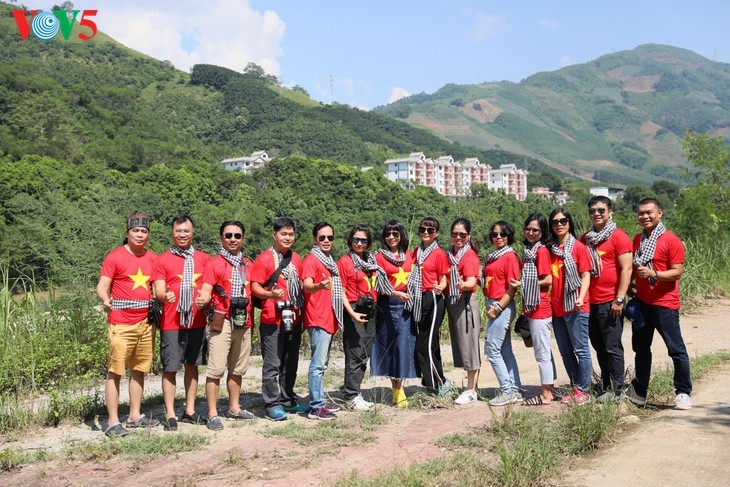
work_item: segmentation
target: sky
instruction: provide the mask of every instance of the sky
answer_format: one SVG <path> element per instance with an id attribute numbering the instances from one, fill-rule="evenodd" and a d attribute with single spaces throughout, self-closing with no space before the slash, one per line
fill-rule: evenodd
<path id="1" fill-rule="evenodd" d="M 518 82 L 536 73 L 590 61 L 609 53 L 631 49 L 646 43 L 666 44 L 687 49 L 712 60 L 730 64 L 730 3 L 726 0 L 706 0 L 701 2 L 644 0 L 597 2 L 582 0 L 519 0 L 515 1 L 463 0 L 337 0 L 154 0 L 94 1 L 80 0 L 73 2 L 76 9 L 98 9 L 95 20 L 100 30 L 127 46 L 158 59 L 171 61 L 178 69 L 188 71 L 197 63 L 215 64 L 241 72 L 252 61 L 279 78 L 285 87 L 301 86 L 315 99 L 324 103 L 337 102 L 368 110 L 414 93 L 433 93 L 448 83 L 469 84 L 497 81 Z M 28 8 L 48 10 L 62 1 L 22 0 Z"/>

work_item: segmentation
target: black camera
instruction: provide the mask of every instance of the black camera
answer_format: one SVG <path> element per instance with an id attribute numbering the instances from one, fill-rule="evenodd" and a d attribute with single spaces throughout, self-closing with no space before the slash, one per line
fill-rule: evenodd
<path id="1" fill-rule="evenodd" d="M 365 315 L 367 319 L 371 318 L 375 310 L 375 302 L 371 295 L 361 295 L 355 304 L 354 311 Z"/>
<path id="2" fill-rule="evenodd" d="M 287 300 L 287 301 L 276 301 L 276 307 L 281 313 L 282 318 L 281 325 L 281 332 L 286 333 L 290 333 L 293 331 L 294 327 L 295 314 L 293 308 L 293 302 Z"/>
<path id="3" fill-rule="evenodd" d="M 249 299 L 245 297 L 241 296 L 237 297 L 232 297 L 230 301 L 231 301 L 231 308 L 234 309 L 238 310 L 245 309 L 248 307 L 249 303 Z"/>

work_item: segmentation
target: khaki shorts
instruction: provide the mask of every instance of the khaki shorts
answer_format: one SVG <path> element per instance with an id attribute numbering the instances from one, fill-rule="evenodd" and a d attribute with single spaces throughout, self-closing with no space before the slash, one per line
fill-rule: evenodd
<path id="1" fill-rule="evenodd" d="M 113 324 L 108 325 L 109 348 L 108 371 L 120 376 L 125 375 L 125 368 L 135 371 L 146 373 L 151 370 L 154 346 L 155 328 L 145 320 L 131 325 Z"/>
<path id="2" fill-rule="evenodd" d="M 206 377 L 217 379 L 222 378 L 226 370 L 233 375 L 244 376 L 248 368 L 251 348 L 251 328 L 232 330 L 229 320 L 224 320 L 222 331 L 218 333 L 210 332 L 210 327 L 206 327 L 206 335 L 208 342 L 208 355 Z"/>

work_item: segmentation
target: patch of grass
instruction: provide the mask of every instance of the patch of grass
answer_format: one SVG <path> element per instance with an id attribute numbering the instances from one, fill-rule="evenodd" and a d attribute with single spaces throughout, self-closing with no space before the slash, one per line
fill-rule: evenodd
<path id="1" fill-rule="evenodd" d="M 311 426 L 298 422 L 291 422 L 283 426 L 278 427 L 268 428 L 261 433 L 266 437 L 272 437 L 277 436 L 287 438 L 302 446 L 318 445 L 325 444 L 328 446 L 340 447 L 372 440 L 373 435 L 365 431 L 356 423 L 338 419 L 333 421 L 320 421 Z"/>
<path id="2" fill-rule="evenodd" d="M 477 448 L 484 449 L 488 448 L 494 441 L 486 435 L 472 434 L 463 435 L 463 434 L 454 433 L 449 435 L 444 436 L 436 440 L 437 446 L 453 450 L 460 449 L 473 449 Z"/>
<path id="3" fill-rule="evenodd" d="M 0 471 L 9 471 L 17 469 L 26 464 L 31 463 L 45 462 L 50 460 L 53 456 L 47 449 L 43 448 L 30 452 L 22 451 L 12 448 L 6 448 L 0 451 Z"/>
<path id="4" fill-rule="evenodd" d="M 443 397 L 422 391 L 420 391 L 408 397 L 409 408 L 414 408 L 422 410 L 453 408 L 453 400 L 456 393 L 454 390 L 450 395 Z"/>
<path id="5" fill-rule="evenodd" d="M 0 394 L 0 434 L 7 434 L 13 432 L 24 432 L 34 427 L 58 426 L 63 420 L 76 421 L 81 421 L 106 411 L 99 391 L 94 391 L 93 395 L 83 394 L 66 389 L 59 389 L 53 388 L 47 396 L 24 399 L 8 394 Z"/>
<path id="6" fill-rule="evenodd" d="M 675 396 L 675 390 L 673 380 L 674 372 L 674 368 L 672 364 L 668 364 L 653 374 L 649 384 L 648 393 L 649 402 L 653 404 L 666 405 L 673 404 Z M 730 362 L 730 352 L 726 351 L 722 351 L 696 357 L 690 359 L 690 371 L 692 380 L 698 380 L 717 367 L 726 363 Z"/>
<path id="7" fill-rule="evenodd" d="M 384 414 L 383 415 L 384 408 L 377 403 L 376 406 L 360 414 L 358 418 L 363 428 L 367 430 L 374 430 L 379 426 L 387 424 L 390 422 L 390 418 Z"/>

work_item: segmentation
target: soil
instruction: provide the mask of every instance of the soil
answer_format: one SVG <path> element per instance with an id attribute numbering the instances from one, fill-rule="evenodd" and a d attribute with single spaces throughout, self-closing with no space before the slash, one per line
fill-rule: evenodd
<path id="1" fill-rule="evenodd" d="M 484 401 L 461 407 L 453 406 L 437 409 L 411 408 L 399 411 L 390 405 L 389 380 L 370 378 L 362 384 L 366 398 L 377 401 L 380 413 L 390 419 L 387 424 L 375 426 L 371 438 L 344 447 L 326 446 L 302 447 L 283 437 L 264 437 L 265 430 L 282 426 L 264 419 L 260 395 L 260 359 L 252 358 L 252 364 L 243 384 L 242 404 L 260 418 L 244 425 L 224 421 L 225 430 L 215 433 L 200 426 L 181 424 L 178 433 L 165 432 L 159 427 L 152 434 L 173 435 L 182 432 L 196 432 L 209 437 L 211 442 L 203 449 L 145 463 L 112 459 L 98 463 L 88 463 L 57 460 L 27 465 L 18 470 L 0 473 L 0 486 L 49 485 L 266 485 L 331 485 L 336 479 L 356 471 L 367 477 L 415 462 L 420 462 L 448 453 L 436 445 L 436 439 L 451 433 L 465 433 L 490 421 L 492 413 Z M 725 365 L 694 384 L 693 409 L 681 412 L 666 408 L 638 420 L 626 435 L 596 452 L 573 460 L 555 482 L 567 486 L 625 485 L 639 482 L 643 485 L 715 485 L 727 483 L 730 473 L 730 366 Z M 707 302 L 693 313 L 681 316 L 682 332 L 691 357 L 730 349 L 730 300 Z M 41 448 L 60 453 L 73 440 L 102 442 L 107 418 L 99 417 L 82 424 L 63 424 L 57 428 L 45 428 L 17 438 L 0 438 L 0 447 L 31 451 Z M 515 352 L 528 396 L 538 392 L 538 374 L 532 351 L 513 338 Z M 496 379 L 488 363 L 484 360 L 480 381 L 482 398 L 496 395 Z M 327 373 L 334 378 L 327 388 L 334 398 L 341 397 L 334 384 L 341 383 L 342 358 L 333 361 Z M 653 345 L 655 365 L 670 363 L 664 344 L 657 334 Z M 627 367 L 633 364 L 630 325 L 628 321 L 623 334 Z M 160 377 L 148 376 L 145 395 L 159 396 Z M 153 399 L 145 403 L 145 408 L 158 417 L 163 415 L 161 401 Z M 301 361 L 298 389 L 306 397 L 306 361 Z M 458 385 L 467 382 L 463 371 L 449 367 L 448 376 Z M 357 423 L 360 413 L 341 411 L 337 421 Z M 559 372 L 558 385 L 567 382 L 555 344 L 553 346 Z M 298 415 L 286 422 L 310 426 L 314 422 Z M 422 389 L 414 380 L 406 389 L 409 397 Z M 556 403 L 542 408 L 546 414 L 558 412 L 561 406 Z M 200 396 L 195 408 L 205 415 L 205 400 Z M 448 363 L 451 348 L 447 346 L 442 349 Z M 182 378 L 177 382 L 182 393 Z"/>

